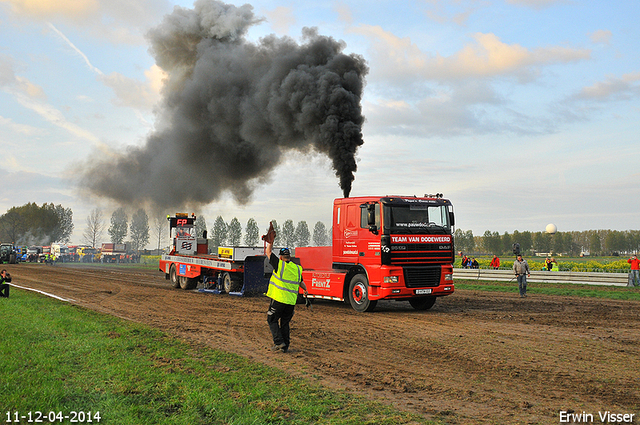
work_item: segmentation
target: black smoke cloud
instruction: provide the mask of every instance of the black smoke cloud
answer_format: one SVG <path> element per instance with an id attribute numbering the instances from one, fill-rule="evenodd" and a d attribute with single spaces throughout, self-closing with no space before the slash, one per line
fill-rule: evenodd
<path id="1" fill-rule="evenodd" d="M 318 34 L 316 29 L 304 29 L 301 44 L 287 37 L 268 36 L 253 44 L 244 38 L 249 27 L 261 21 L 254 16 L 251 5 L 238 7 L 211 0 L 198 0 L 192 9 L 178 7 L 148 34 L 151 52 L 157 63 L 168 75 L 156 119 L 156 129 L 148 136 L 144 147 L 131 147 L 117 156 L 88 160 L 81 173 L 81 186 L 94 194 L 129 205 L 147 202 L 157 206 L 203 205 L 215 200 L 228 191 L 241 203 L 248 202 L 254 189 L 268 180 L 267 176 L 290 151 L 319 152 L 330 157 L 344 195 L 349 194 L 356 169 L 355 153 L 363 143 L 361 128 L 364 121 L 360 106 L 367 66 L 360 55 L 342 53 L 344 43 Z"/>

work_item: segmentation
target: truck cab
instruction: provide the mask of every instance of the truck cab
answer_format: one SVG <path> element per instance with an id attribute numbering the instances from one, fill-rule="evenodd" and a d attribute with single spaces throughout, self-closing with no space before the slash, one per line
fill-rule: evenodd
<path id="1" fill-rule="evenodd" d="M 453 239 L 454 213 L 450 202 L 439 194 L 420 197 L 398 196 L 340 198 L 335 200 L 333 206 L 332 247 L 297 248 L 296 253 L 305 271 L 304 278 L 309 290 L 310 297 L 346 300 L 358 311 L 372 311 L 379 299 L 407 300 L 415 309 L 426 310 L 433 306 L 437 297 L 449 295 L 455 291 L 452 278 L 454 255 Z"/>

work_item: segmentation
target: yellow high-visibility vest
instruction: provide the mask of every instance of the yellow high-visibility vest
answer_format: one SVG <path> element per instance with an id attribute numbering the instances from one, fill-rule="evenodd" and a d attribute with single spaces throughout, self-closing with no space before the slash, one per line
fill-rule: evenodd
<path id="1" fill-rule="evenodd" d="M 295 305 L 299 291 L 299 285 L 302 279 L 302 267 L 299 266 L 291 261 L 287 262 L 280 260 L 277 268 L 272 275 L 269 284 L 267 296 L 279 302 L 291 305 Z"/>

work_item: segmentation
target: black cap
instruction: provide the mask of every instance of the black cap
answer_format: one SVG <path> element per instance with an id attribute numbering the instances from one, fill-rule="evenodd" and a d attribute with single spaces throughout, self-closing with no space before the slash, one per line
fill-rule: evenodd
<path id="1" fill-rule="evenodd" d="M 281 248 L 280 251 L 279 255 L 285 255 L 290 256 L 290 252 L 289 248 Z"/>

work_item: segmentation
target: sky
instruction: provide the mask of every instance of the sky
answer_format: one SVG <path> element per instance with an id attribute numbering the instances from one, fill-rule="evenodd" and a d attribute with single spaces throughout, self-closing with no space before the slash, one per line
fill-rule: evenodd
<path id="1" fill-rule="evenodd" d="M 640 3 L 635 0 L 610 1 L 534 0 L 313 1 L 280 2 L 257 0 L 250 3 L 227 1 L 234 6 L 250 5 L 256 20 L 243 37 L 252 45 L 271 35 L 302 43 L 304 28 L 316 28 L 319 34 L 343 42 L 343 53 L 362 56 L 368 68 L 361 101 L 363 145 L 358 147 L 351 196 L 444 194 L 454 205 L 457 228 L 480 235 L 485 232 L 542 231 L 553 222 L 560 232 L 600 229 L 627 230 L 640 228 L 640 130 Z M 72 243 L 81 243 L 89 213 L 100 207 L 107 221 L 119 204 L 111 199 L 87 194 L 77 179 L 78 170 L 91 158 L 108 158 L 144 147 L 150 135 L 162 126 L 161 104 L 167 75 L 151 53 L 149 33 L 178 8 L 195 9 L 192 0 L 0 0 L 0 170 L 4 176 L 0 191 L 0 213 L 29 202 L 60 204 L 73 210 L 75 227 Z M 216 217 L 237 218 L 243 226 L 252 217 L 265 232 L 270 220 L 306 221 L 311 229 L 318 220 L 330 228 L 333 199 L 343 196 L 329 158 L 312 150 L 285 153 L 266 178 L 253 182 L 253 193 L 240 205 L 232 187 L 196 211 L 211 227 Z M 191 175 L 178 185 L 166 183 L 173 190 L 199 190 L 199 176 Z M 212 158 L 210 170 L 225 169 Z M 177 211 L 169 210 L 156 212 L 164 217 Z M 114 174 L 133 186 L 138 182 Z M 165 173 L 167 179 L 176 179 L 176 173 Z"/>

